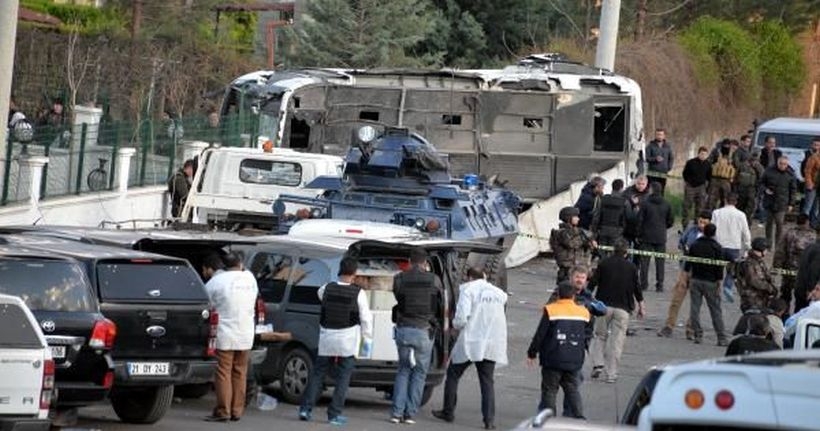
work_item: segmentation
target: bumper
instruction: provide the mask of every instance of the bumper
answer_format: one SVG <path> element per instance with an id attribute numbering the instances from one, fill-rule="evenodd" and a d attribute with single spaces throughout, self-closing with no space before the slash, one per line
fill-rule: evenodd
<path id="1" fill-rule="evenodd" d="M 60 407 L 76 407 L 89 405 L 105 401 L 109 393 L 110 388 L 108 388 L 88 382 L 65 382 L 58 381 L 56 384 L 56 405 Z"/>
<path id="2" fill-rule="evenodd" d="M 376 366 L 370 365 L 357 365 L 352 374 L 350 382 L 350 387 L 367 387 L 369 388 L 392 387 L 395 380 L 397 370 L 395 365 Z M 446 370 L 442 369 L 430 369 L 427 374 L 425 386 L 436 386 L 442 383 L 444 379 Z"/>
<path id="3" fill-rule="evenodd" d="M 48 431 L 51 425 L 50 421 L 46 419 L 10 418 L 0 418 L 0 431 Z"/>
<path id="4" fill-rule="evenodd" d="M 152 358 L 147 360 L 119 360 L 115 361 L 115 385 L 120 386 L 156 386 L 190 384 L 208 383 L 212 381 L 217 362 L 215 360 L 203 360 L 185 361 L 156 359 Z M 169 362 L 169 374 L 158 376 L 140 376 L 130 375 L 128 371 L 128 362 Z"/>

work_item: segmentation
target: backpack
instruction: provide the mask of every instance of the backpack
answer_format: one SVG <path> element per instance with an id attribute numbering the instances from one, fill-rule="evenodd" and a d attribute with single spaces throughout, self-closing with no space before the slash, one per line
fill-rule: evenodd
<path id="1" fill-rule="evenodd" d="M 718 178 L 729 179 L 734 178 L 735 173 L 735 169 L 731 162 L 729 157 L 721 155 L 717 160 L 712 166 L 712 177 Z"/>

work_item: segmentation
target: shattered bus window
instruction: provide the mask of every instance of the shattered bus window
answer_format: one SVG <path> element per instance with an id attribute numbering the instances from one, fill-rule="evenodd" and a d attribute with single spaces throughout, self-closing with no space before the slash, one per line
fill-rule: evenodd
<path id="1" fill-rule="evenodd" d="M 594 134 L 594 150 L 605 152 L 624 152 L 625 148 L 626 134 L 625 132 L 626 120 L 625 110 L 623 105 L 615 106 L 596 106 L 595 111 Z"/>

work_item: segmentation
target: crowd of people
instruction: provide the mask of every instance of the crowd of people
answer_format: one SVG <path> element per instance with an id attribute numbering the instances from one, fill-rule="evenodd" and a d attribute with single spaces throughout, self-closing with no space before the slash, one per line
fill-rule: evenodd
<path id="1" fill-rule="evenodd" d="M 683 300 L 689 294 L 690 309 L 685 325 L 685 338 L 697 344 L 704 343 L 704 330 L 700 320 L 702 304 L 706 302 L 718 346 L 725 347 L 727 356 L 789 347 L 797 321 L 805 317 L 820 318 L 820 244 L 817 239 L 819 201 L 814 186 L 820 182 L 820 137 L 815 138 L 801 165 L 805 186 L 804 199 L 792 227 L 786 228 L 786 216 L 796 209 L 799 184 L 787 158 L 777 149 L 775 137 L 766 137 L 762 150 L 753 149 L 750 135 L 719 141 L 712 150 L 702 146 L 683 168 L 684 199 L 678 248 L 682 254 L 667 254 L 667 232 L 676 223 L 669 202 L 665 199 L 666 181 L 674 165 L 674 151 L 661 128 L 646 149 L 647 175 L 638 176 L 629 188 L 620 180 L 612 181 L 610 193 L 604 194 L 606 182 L 602 177 L 591 177 L 574 206 L 561 209 L 559 227 L 551 232 L 550 242 L 558 269 L 558 292 L 562 305 L 548 305 L 527 356 L 539 357 L 543 372 L 542 406 L 554 408 L 556 388 L 561 387 L 572 404 L 581 402 L 576 390 L 582 379 L 580 372 L 587 350 L 592 356 L 592 378 L 615 383 L 618 364 L 631 316 L 644 317 L 643 293 L 649 289 L 650 259 L 655 259 L 655 292 L 665 291 L 664 258 L 682 256 L 664 325 L 656 331 L 659 337 L 673 337 Z M 724 321 L 724 302 L 735 303 L 736 292 L 742 316 L 730 332 Z M 571 290 L 573 273 L 589 273 L 590 282 L 579 289 Z M 580 406 L 565 404 L 564 415 L 582 417 Z M 755 219 L 765 226 L 765 236 L 753 237 L 751 232 Z M 547 328 L 552 328 L 552 339 L 546 341 Z M 781 276 L 780 284 L 776 283 L 775 269 Z"/>

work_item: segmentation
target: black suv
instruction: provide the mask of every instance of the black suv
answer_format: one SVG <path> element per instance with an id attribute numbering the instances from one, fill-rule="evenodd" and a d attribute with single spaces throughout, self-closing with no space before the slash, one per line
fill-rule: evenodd
<path id="1" fill-rule="evenodd" d="M 81 264 L 73 259 L 26 247 L 10 245 L 0 235 L 0 293 L 19 296 L 33 312 L 41 327 L 52 352 L 55 363 L 56 409 L 77 407 L 105 401 L 114 380 L 113 365 L 111 354 L 117 327 L 100 313 L 99 304 Z"/>
<path id="2" fill-rule="evenodd" d="M 200 277 L 187 261 L 160 255 L 34 235 L 7 235 L 6 239 L 75 259 L 81 263 L 93 286 L 103 315 L 114 322 L 117 328 L 117 340 L 112 352 L 115 369 L 115 381 L 110 397 L 114 410 L 122 421 L 132 423 L 153 423 L 162 418 L 171 405 L 175 384 L 196 384 L 209 382 L 212 378 L 216 363 L 214 349 L 218 316 L 212 311 Z"/>

